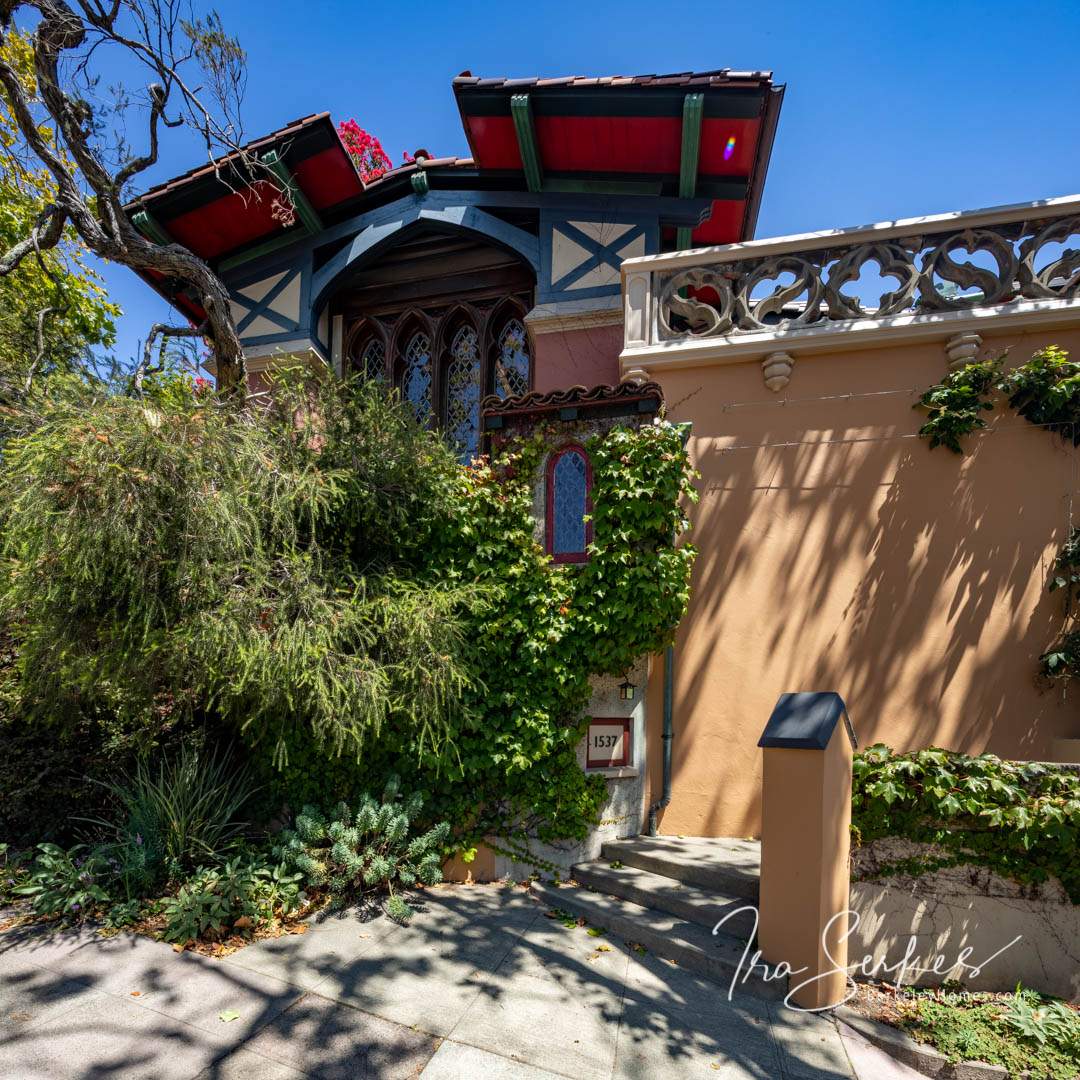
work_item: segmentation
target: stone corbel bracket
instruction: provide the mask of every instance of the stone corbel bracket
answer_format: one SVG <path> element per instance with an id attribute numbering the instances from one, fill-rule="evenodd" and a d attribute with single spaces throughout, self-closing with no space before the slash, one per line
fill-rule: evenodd
<path id="1" fill-rule="evenodd" d="M 777 393 L 788 385 L 796 359 L 787 352 L 775 352 L 768 355 L 761 363 L 761 368 L 765 384 L 772 392 Z"/>

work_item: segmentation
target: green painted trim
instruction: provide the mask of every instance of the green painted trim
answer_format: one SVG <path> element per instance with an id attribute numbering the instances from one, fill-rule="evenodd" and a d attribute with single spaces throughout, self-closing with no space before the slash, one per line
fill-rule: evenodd
<path id="1" fill-rule="evenodd" d="M 289 191 L 298 217 L 308 232 L 314 234 L 321 232 L 323 227 L 321 219 L 301 189 L 291 172 L 281 159 L 277 151 L 272 150 L 261 156 L 263 163 Z"/>
<path id="2" fill-rule="evenodd" d="M 422 196 L 427 195 L 430 189 L 429 180 L 425 170 L 419 168 L 411 175 L 411 184 L 414 191 L 418 196 Z"/>
<path id="3" fill-rule="evenodd" d="M 645 196 L 658 196 L 662 194 L 662 182 L 627 180 L 600 180 L 557 178 L 550 178 L 545 181 L 544 189 L 547 192 L 599 194 L 619 194 Z"/>
<path id="4" fill-rule="evenodd" d="M 510 99 L 511 111 L 528 189 L 532 192 L 540 192 L 543 186 L 543 180 L 541 160 L 535 134 L 529 94 L 513 94 Z"/>
<path id="5" fill-rule="evenodd" d="M 134 212 L 131 217 L 132 224 L 145 237 L 155 243 L 164 246 L 168 246 L 176 242 L 165 229 L 148 210 L 142 209 Z"/>
<path id="6" fill-rule="evenodd" d="M 684 98 L 682 132 L 679 190 L 680 198 L 692 198 L 696 192 L 698 167 L 700 151 L 702 120 L 704 108 L 704 95 L 700 93 L 689 94 Z"/>
<path id="7" fill-rule="evenodd" d="M 286 247 L 295 244 L 303 237 L 303 233 L 290 232 L 283 235 L 277 235 L 245 251 L 222 260 L 217 267 L 219 273 L 226 272 L 264 255 L 269 254 Z"/>

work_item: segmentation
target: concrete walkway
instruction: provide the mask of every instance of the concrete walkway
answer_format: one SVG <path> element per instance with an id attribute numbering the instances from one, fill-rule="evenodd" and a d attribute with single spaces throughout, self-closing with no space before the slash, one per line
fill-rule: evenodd
<path id="1" fill-rule="evenodd" d="M 544 907 L 519 888 L 447 886 L 427 891 L 419 913 L 408 928 L 351 913 L 317 922 L 307 933 L 249 945 L 223 961 L 174 952 L 169 945 L 126 934 L 104 939 L 87 930 L 47 934 L 36 928 L 0 933 L 0 1076 L 26 1080 L 221 1078 L 225 1080 L 290 1080 L 301 1077 L 520 1080 L 698 1077 L 820 1080 L 854 1075 L 834 1023 L 741 995 L 728 1004 L 725 990 L 647 954 L 545 917 Z"/>

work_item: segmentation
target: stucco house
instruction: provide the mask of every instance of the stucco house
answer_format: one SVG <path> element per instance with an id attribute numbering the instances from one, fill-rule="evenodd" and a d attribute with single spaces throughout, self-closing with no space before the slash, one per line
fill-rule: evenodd
<path id="1" fill-rule="evenodd" d="M 602 839 L 646 831 L 709 838 L 759 835 L 761 769 L 758 736 L 781 692 L 828 689 L 842 694 L 863 743 L 883 740 L 900 750 L 930 745 L 1037 760 L 1072 754 L 1080 729 L 1073 704 L 1037 685 L 1035 663 L 1060 626 L 1060 608 L 1045 591 L 1048 565 L 1070 529 L 1078 450 L 1017 418 L 1003 417 L 975 439 L 965 457 L 930 451 L 919 435 L 918 396 L 958 362 L 1007 350 L 1019 360 L 1051 342 L 1080 355 L 1080 274 L 1066 241 L 1080 232 L 1080 196 L 764 240 L 753 238 L 784 92 L 769 73 L 723 70 L 658 77 L 452 80 L 470 158 L 425 155 L 364 184 L 327 113 L 302 118 L 248 145 L 293 190 L 294 214 L 250 194 L 237 160 L 202 167 L 144 193 L 129 211 L 146 236 L 179 241 L 206 259 L 228 285 L 251 379 L 286 357 L 394 381 L 420 417 L 440 426 L 467 462 L 501 426 L 544 414 L 575 424 L 647 420 L 665 403 L 670 420 L 690 423 L 689 449 L 700 474 L 701 501 L 692 513 L 697 559 L 691 608 L 668 657 L 644 658 L 626 688 L 598 681 L 592 709 L 601 743 L 581 748 L 582 768 L 603 770 L 611 786 L 611 811 L 585 848 L 560 855 L 569 864 L 596 851 Z M 588 463 L 581 449 L 553 453 L 539 510 L 545 542 L 555 559 L 585 559 Z M 165 279 L 148 282 L 196 322 L 201 312 Z"/>

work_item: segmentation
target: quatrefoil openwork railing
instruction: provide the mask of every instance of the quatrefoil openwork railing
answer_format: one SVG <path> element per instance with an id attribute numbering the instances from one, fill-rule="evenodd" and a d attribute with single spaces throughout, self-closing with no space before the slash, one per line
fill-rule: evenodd
<path id="1" fill-rule="evenodd" d="M 881 226 L 641 259 L 627 263 L 627 347 L 717 337 L 733 340 L 750 334 L 790 332 L 847 321 L 883 320 L 896 316 L 938 315 L 1033 301 L 1074 301 L 1080 299 L 1080 199 L 1072 198 L 1014 208 L 916 220 Z M 634 304 L 647 298 L 648 311 L 634 312 Z"/>

